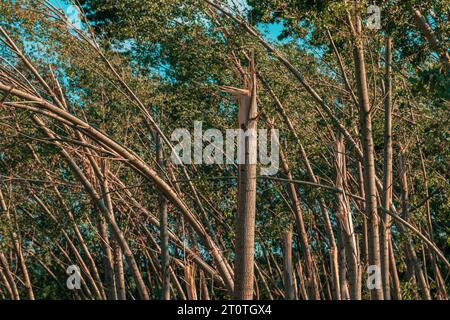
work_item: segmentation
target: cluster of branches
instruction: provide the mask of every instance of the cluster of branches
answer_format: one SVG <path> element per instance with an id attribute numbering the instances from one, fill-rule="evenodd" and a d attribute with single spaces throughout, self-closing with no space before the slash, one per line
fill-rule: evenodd
<path id="1" fill-rule="evenodd" d="M 12 20 L 0 25 L 0 93 L 0 124 L 2 128 L 0 150 L 0 296 L 4 299 L 66 298 L 85 299 L 210 299 L 225 298 L 248 299 L 447 299 L 447 277 L 450 265 L 443 247 L 446 243 L 435 239 L 438 228 L 447 236 L 448 221 L 439 214 L 447 205 L 433 206 L 433 197 L 445 198 L 447 184 L 438 173 L 427 168 L 427 159 L 421 146 L 420 123 L 436 116 L 419 107 L 395 108 L 402 95 L 412 96 L 407 72 L 413 72 L 394 60 L 393 35 L 385 31 L 381 44 L 367 39 L 358 7 L 350 3 L 344 8 L 343 23 L 350 41 L 338 44 L 329 25 L 322 28 L 330 52 L 319 61 L 311 58 L 314 54 L 291 53 L 296 47 L 271 45 L 244 17 L 216 1 L 206 0 L 194 4 L 208 22 L 204 26 L 220 44 L 224 67 L 221 87 L 207 82 L 171 80 L 135 72 L 133 59 L 118 53 L 82 13 L 83 28 L 76 27 L 49 1 L 8 1 L 2 13 L 13 12 Z M 249 111 L 240 126 L 282 128 L 279 174 L 273 177 L 257 177 L 257 165 L 205 167 L 194 165 L 173 165 L 168 159 L 174 147 L 168 137 L 170 130 L 196 119 L 180 101 L 198 97 L 228 110 L 211 122 L 217 124 L 237 123 L 236 104 L 229 93 L 238 98 L 238 108 Z M 418 9 L 410 9 L 424 40 L 441 59 L 432 62 L 442 70 L 449 69 L 448 54 Z M 81 269 L 81 290 L 66 289 L 66 269 L 73 264 Z M 374 284 L 366 271 L 372 265 L 381 276 Z M 27 52 L 27 47 L 43 42 L 37 53 Z M 397 89 L 393 90 L 393 79 L 398 79 Z M 352 55 L 345 55 L 342 50 L 350 50 Z M 430 192 L 431 184 L 440 186 Z M 383 142 L 377 141 L 377 129 Z M 304 61 L 305 67 L 295 66 Z"/>

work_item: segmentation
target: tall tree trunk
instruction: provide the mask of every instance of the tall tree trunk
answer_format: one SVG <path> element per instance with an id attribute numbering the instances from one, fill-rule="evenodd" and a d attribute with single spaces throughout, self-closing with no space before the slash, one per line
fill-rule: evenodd
<path id="1" fill-rule="evenodd" d="M 347 171 L 344 140 L 344 136 L 340 133 L 337 134 L 335 153 L 336 169 L 336 187 L 344 191 L 341 193 L 337 193 L 338 210 L 338 219 L 340 223 L 340 229 L 342 233 L 345 250 L 348 269 L 348 277 L 350 293 L 350 299 L 355 300 L 361 299 L 361 290 L 359 278 L 359 257 L 353 222 L 352 214 L 348 198 L 346 195 L 347 183 Z"/>
<path id="2" fill-rule="evenodd" d="M 167 213 L 168 202 L 165 196 L 160 192 L 158 196 L 159 198 L 160 231 L 161 247 L 161 259 L 162 281 L 162 300 L 170 300 L 170 279 L 169 268 L 170 264 L 169 247 L 168 219 L 168 211 Z M 164 156 L 162 146 L 162 139 L 159 135 L 155 134 L 157 141 L 157 159 L 161 170 L 163 170 L 165 166 L 164 163 Z"/>
<path id="3" fill-rule="evenodd" d="M 379 220 L 377 202 L 377 192 L 374 153 L 374 145 L 372 131 L 372 119 L 367 82 L 367 78 L 364 53 L 364 47 L 361 18 L 355 14 L 356 43 L 354 49 L 355 72 L 358 92 L 360 111 L 360 126 L 363 154 L 363 163 L 364 185 L 366 205 L 366 214 L 369 220 L 369 265 L 374 265 L 381 268 L 380 254 L 379 231 Z M 383 300 L 383 292 L 382 288 L 375 288 L 370 291 L 372 300 Z"/>
<path id="4" fill-rule="evenodd" d="M 245 143 L 241 143 L 240 148 L 245 147 L 245 164 L 239 164 L 238 185 L 238 204 L 236 222 L 235 261 L 235 281 L 234 299 L 241 300 L 250 300 L 253 298 L 254 270 L 254 248 L 255 226 L 256 202 L 256 153 L 257 105 L 256 76 L 254 66 L 254 61 L 252 58 L 250 73 L 250 77 L 247 81 L 247 85 L 248 95 L 242 95 L 239 102 L 239 128 L 243 129 L 250 133 L 245 139 Z"/>
<path id="5" fill-rule="evenodd" d="M 383 183 L 382 206 L 389 209 L 392 197 L 392 164 L 393 160 L 392 145 L 392 59 L 392 38 L 388 33 L 385 37 L 385 85 L 384 92 L 385 96 L 384 131 L 384 155 L 383 178 Z M 389 245 L 391 241 L 391 218 L 385 211 L 382 215 L 382 223 L 380 228 L 381 242 L 381 266 L 384 300 L 391 300 L 390 286 L 389 265 Z"/>

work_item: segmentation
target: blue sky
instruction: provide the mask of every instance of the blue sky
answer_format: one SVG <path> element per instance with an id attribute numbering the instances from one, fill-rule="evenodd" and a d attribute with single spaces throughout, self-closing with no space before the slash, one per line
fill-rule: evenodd
<path id="1" fill-rule="evenodd" d="M 271 23 L 273 24 L 268 24 L 260 26 L 259 29 L 261 32 L 265 37 L 265 39 L 269 40 L 273 42 L 278 42 L 278 41 L 277 37 L 281 34 L 283 27 L 282 23 Z"/>
<path id="2" fill-rule="evenodd" d="M 268 24 L 260 25 L 259 28 L 260 32 L 264 35 L 265 39 L 266 39 L 272 42 L 278 42 L 277 38 L 281 33 L 283 27 L 281 23 L 276 23 L 272 24 Z M 65 1 L 63 0 L 50 0 L 51 3 L 56 7 L 61 9 L 67 13 L 65 14 L 69 14 L 67 11 L 70 5 Z M 242 8 L 246 8 L 246 1 L 244 0 L 237 0 L 236 2 L 241 5 L 242 5 Z"/>

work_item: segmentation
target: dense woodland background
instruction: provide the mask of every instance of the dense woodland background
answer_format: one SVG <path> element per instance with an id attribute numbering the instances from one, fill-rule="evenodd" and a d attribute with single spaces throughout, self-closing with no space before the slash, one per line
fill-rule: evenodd
<path id="1" fill-rule="evenodd" d="M 381 9 L 381 29 L 367 29 L 368 7 L 373 1 L 274 1 L 162 0 L 83 0 L 68 11 L 70 3 L 35 0 L 1 0 L 0 9 L 0 299 L 12 299 L 448 299 L 450 265 L 449 138 L 449 2 L 444 0 L 418 1 L 374 1 Z M 238 128 L 237 110 L 247 101 L 255 116 L 244 125 L 280 129 L 281 163 L 277 176 L 260 177 L 253 165 L 174 165 L 169 159 L 171 153 L 170 134 L 177 128 L 193 129 L 194 121 L 203 121 L 204 128 Z M 80 291 L 66 288 L 68 266 L 78 265 L 82 274 Z M 376 264 L 381 269 L 381 288 L 369 290 L 367 268 Z"/>

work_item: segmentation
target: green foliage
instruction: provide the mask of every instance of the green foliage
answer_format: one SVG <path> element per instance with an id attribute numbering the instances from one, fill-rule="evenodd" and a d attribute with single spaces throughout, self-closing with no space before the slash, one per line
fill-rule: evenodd
<path id="1" fill-rule="evenodd" d="M 217 85 L 243 87 L 235 62 L 245 67 L 248 63 L 244 53 L 255 52 L 257 70 L 267 81 L 280 100 L 294 127 L 322 184 L 333 186 L 336 179 L 334 147 L 337 130 L 328 117 L 320 112 L 314 99 L 294 77 L 256 41 L 223 15 L 214 13 L 201 1 L 161 0 L 149 1 L 81 0 L 104 55 L 168 136 L 177 128 L 193 129 L 194 121 L 203 121 L 204 128 L 236 128 L 237 103 L 230 95 L 219 92 Z M 384 36 L 390 33 L 394 40 L 393 82 L 394 119 L 393 126 L 394 154 L 394 191 L 397 196 L 400 189 L 398 159 L 400 150 L 406 148 L 407 168 L 411 186 L 409 208 L 415 208 L 410 219 L 425 230 L 427 221 L 424 201 L 429 200 L 434 242 L 449 256 L 450 239 L 449 158 L 449 74 L 415 26 L 409 8 L 414 4 L 433 21 L 433 29 L 444 48 L 448 48 L 448 3 L 444 1 L 383 1 L 382 30 L 365 30 L 367 74 L 373 112 L 373 130 L 377 174 L 382 175 L 384 140 Z M 24 183 L 12 183 L 13 179 L 2 181 L 1 190 L 8 193 L 7 201 L 16 215 L 33 282 L 42 285 L 36 291 L 39 299 L 60 299 L 66 297 L 64 266 L 75 258 L 61 254 L 61 248 L 70 249 L 62 230 L 74 237 L 73 225 L 64 214 L 65 209 L 48 178 L 48 174 L 61 184 L 57 186 L 103 275 L 103 252 L 101 240 L 98 236 L 99 212 L 76 177 L 61 158 L 57 147 L 45 138 L 30 119 L 31 111 L 17 110 L 12 117 L 10 109 L 0 107 L 0 173 L 3 177 L 27 179 Z M 65 29 L 60 23 L 41 13 L 47 10 L 40 1 L 9 1 L 0 10 L 1 22 L 45 77 L 49 78 L 51 65 L 67 99 L 70 113 L 82 119 L 133 151 L 158 172 L 155 139 L 139 108 L 95 50 Z M 358 106 L 354 103 L 349 90 L 356 90 L 353 50 L 355 38 L 348 29 L 347 13 L 353 10 L 352 4 L 341 1 L 251 1 L 245 19 L 254 26 L 282 23 L 282 36 L 272 45 L 302 73 L 353 136 L 359 141 Z M 111 170 L 124 185 L 115 184 L 112 194 L 117 219 L 143 271 L 152 268 L 148 255 L 142 248 L 156 249 L 149 244 L 148 233 L 158 239 L 158 230 L 142 208 L 158 216 L 158 190 L 124 164 L 122 159 L 110 159 Z M 208 216 L 204 217 L 194 200 L 186 181 L 177 184 L 184 198 L 202 224 L 210 224 L 214 237 L 229 260 L 233 260 L 237 188 L 235 166 L 190 166 L 186 168 L 193 176 L 195 185 L 206 204 Z M 258 183 L 256 251 L 258 263 L 268 270 L 266 255 L 271 252 L 281 266 L 283 260 L 281 234 L 295 221 L 286 184 L 262 179 Z M 325 221 L 318 199 L 324 199 L 329 208 L 333 229 L 338 225 L 336 193 L 320 188 L 298 184 L 297 189 L 312 249 L 319 265 L 329 265 Z M 262 84 L 258 83 L 258 105 L 281 132 L 281 144 L 295 180 L 310 180 L 295 137 L 281 117 L 273 98 Z M 212 258 L 173 206 L 169 206 L 169 223 L 171 231 L 182 239 L 186 247 L 200 254 L 206 262 L 213 264 Z M 348 192 L 360 195 L 358 163 L 355 150 L 347 143 Z M 100 191 L 100 182 L 92 170 L 84 148 L 66 141 L 65 145 L 76 158 L 78 164 Z M 1 57 L 13 62 L 44 98 L 52 100 L 35 78 L 4 45 L 0 45 Z M 402 278 L 402 294 L 405 299 L 415 299 L 419 288 L 407 278 L 404 262 L 397 264 Z M 8 236 L 14 228 L 2 215 L 0 222 L 1 249 L 6 250 L 12 245 Z M 46 122 L 56 134 L 67 140 L 74 139 L 73 130 L 46 118 Z M 360 203 L 352 200 L 355 228 L 361 235 L 364 221 Z M 346 89 L 340 68 L 327 35 L 329 31 L 342 59 L 343 67 L 351 87 Z M 31 197 L 32 189 L 59 219 L 56 224 Z M 393 235 L 400 248 L 413 234 L 400 232 L 394 226 Z M 172 166 L 174 177 L 164 173 L 161 177 L 175 187 L 173 178 L 183 180 L 180 168 Z M 127 266 L 125 272 L 129 292 L 136 293 L 136 285 Z M 300 258 L 303 254 L 297 232 L 294 227 L 294 252 Z M 356 10 L 364 19 L 369 1 L 359 1 Z M 180 261 L 185 258 L 183 250 L 171 245 L 171 254 Z M 228 297 L 223 288 L 216 288 L 216 297 Z M 175 274 L 183 276 L 183 269 L 174 263 Z M 283 288 L 281 277 L 275 276 L 274 285 Z M 40 264 L 49 265 L 57 281 Z M 331 280 L 320 270 L 322 284 Z M 160 288 L 154 282 L 153 293 L 160 294 Z M 55 251 L 64 262 L 54 262 Z M 400 197 L 396 196 L 393 203 L 400 208 Z M 39 163 L 32 154 L 30 147 L 39 155 Z M 129 191 L 141 208 L 136 205 L 125 190 Z M 422 172 L 421 152 L 427 177 Z M 171 151 L 165 146 L 164 152 L 167 159 Z M 280 170 L 278 177 L 286 178 L 286 173 Z M 99 162 L 110 157 L 102 153 Z M 227 177 L 221 181 L 208 178 Z M 365 288 L 363 298 L 370 298 Z"/>

